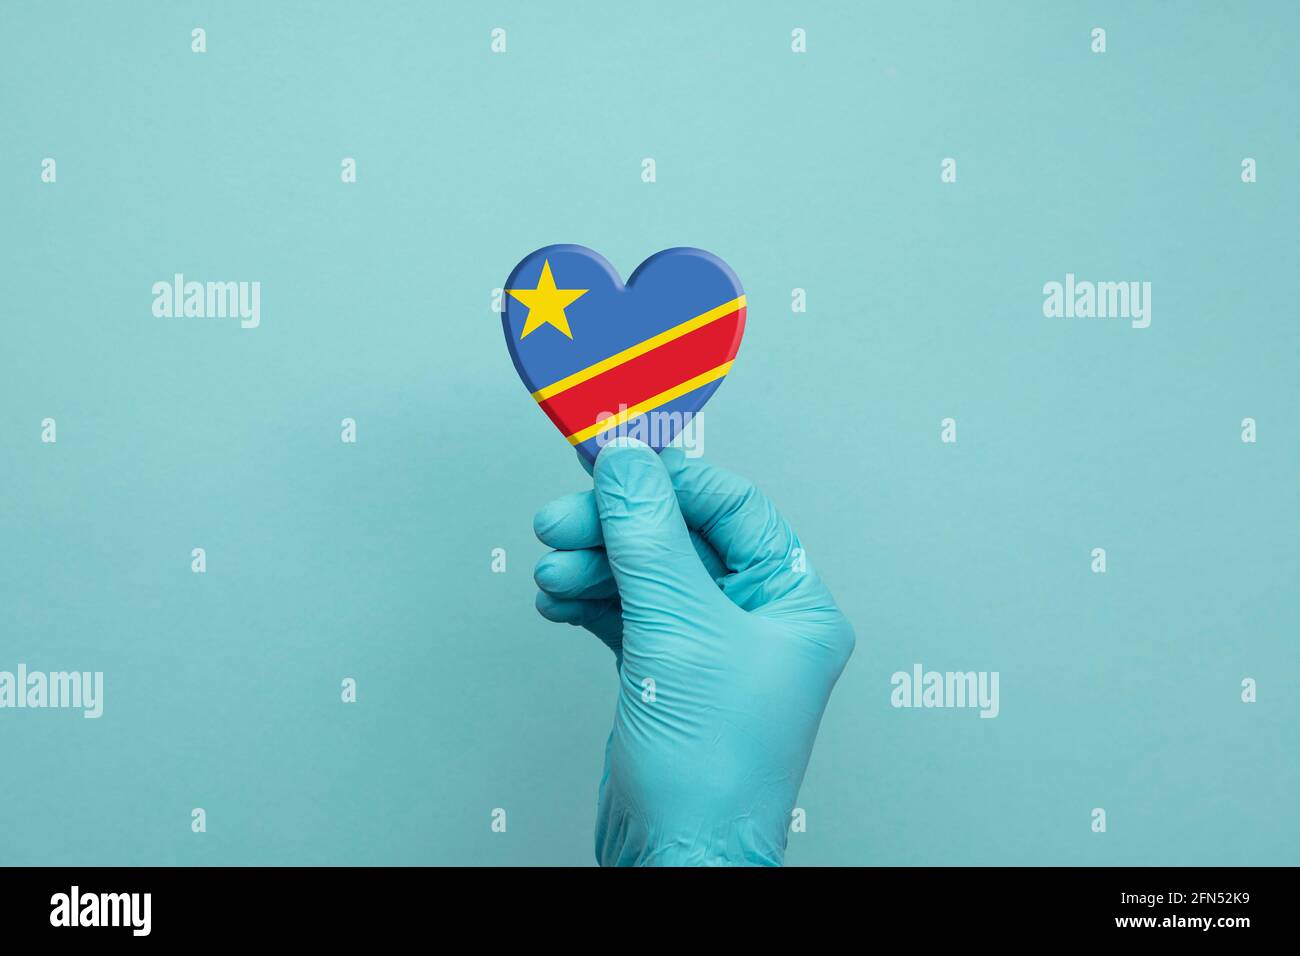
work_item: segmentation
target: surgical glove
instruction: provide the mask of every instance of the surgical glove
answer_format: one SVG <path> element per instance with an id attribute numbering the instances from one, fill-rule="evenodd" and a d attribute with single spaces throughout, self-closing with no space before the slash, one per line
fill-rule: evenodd
<path id="1" fill-rule="evenodd" d="M 543 508 L 535 518 L 535 533 L 552 550 L 536 566 L 537 610 L 549 620 L 585 626 L 615 652 L 620 688 L 599 791 L 595 852 L 601 865 L 781 864 L 791 816 L 828 697 L 855 645 L 854 631 L 805 557 L 798 538 L 770 502 L 747 481 L 669 448 L 660 455 L 639 442 L 622 439 L 604 446 L 594 466 L 594 490 L 566 496 Z"/>

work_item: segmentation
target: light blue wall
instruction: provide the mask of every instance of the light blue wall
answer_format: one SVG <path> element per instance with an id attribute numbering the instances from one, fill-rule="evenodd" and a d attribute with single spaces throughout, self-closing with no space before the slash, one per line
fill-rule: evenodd
<path id="1" fill-rule="evenodd" d="M 609 651 L 581 631 L 544 623 L 532 609 L 533 511 L 589 480 L 514 377 L 490 298 L 518 258 L 549 242 L 596 247 L 625 273 L 664 246 L 701 245 L 729 261 L 749 293 L 748 333 L 735 368 L 707 411 L 707 458 L 754 478 L 786 512 L 859 633 L 858 649 L 832 698 L 801 796 L 809 831 L 791 836 L 790 864 L 1300 863 L 1297 434 L 1297 7 L 1291 3 L 893 4 L 278 4 L 27 4 L 4 11 L 0 57 L 0 668 L 104 671 L 104 715 L 0 709 L 0 863 L 590 863 L 595 792 L 616 687 Z M 931 669 L 999 671 L 1002 713 L 891 708 L 889 676 L 918 662 Z M 151 285 L 178 272 L 197 279 L 261 281 L 261 324 L 153 317 Z M 1070 272 L 1082 279 L 1151 281 L 1153 322 L 1044 318 L 1042 286 Z M 359 681 L 355 706 L 338 701 L 343 676 Z M 495 26 L 509 30 L 506 55 L 488 51 Z M 339 441 L 341 418 L 357 419 L 357 445 Z M 340 183 L 341 158 L 356 157 L 358 182 Z M 957 419 L 958 443 L 939 442 L 942 418 Z M 1241 158 L 1258 160 L 1258 183 L 1241 183 Z M 1107 574 L 1090 572 L 1092 548 L 1107 548 Z M 958 182 L 940 183 L 942 158 L 958 160 Z M 207 574 L 190 573 L 193 547 L 207 549 Z M 489 831 L 492 808 L 507 808 L 507 833 Z M 57 183 L 40 182 L 41 158 L 57 159 Z M 489 572 L 494 547 L 507 549 L 508 573 Z M 1240 441 L 1242 418 L 1258 420 L 1258 443 Z M 1258 703 L 1240 701 L 1242 678 L 1258 680 Z M 191 28 L 206 28 L 208 52 L 191 53 Z M 1090 831 L 1091 808 L 1107 809 L 1107 833 Z M 806 28 L 808 53 L 791 53 L 792 28 Z M 191 808 L 207 810 L 208 832 L 191 833 Z M 1107 29 L 1107 53 L 1089 51 L 1094 26 Z M 40 442 L 43 418 L 57 419 L 57 444 Z M 642 158 L 656 158 L 658 182 L 641 182 Z M 793 288 L 807 289 L 808 312 L 791 313 Z"/>

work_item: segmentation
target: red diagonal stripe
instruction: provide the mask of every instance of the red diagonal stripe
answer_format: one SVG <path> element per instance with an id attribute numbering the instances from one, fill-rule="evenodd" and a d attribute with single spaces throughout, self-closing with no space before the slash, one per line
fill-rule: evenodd
<path id="1" fill-rule="evenodd" d="M 602 413 L 617 414 L 622 404 L 630 407 L 735 358 L 742 337 L 746 310 L 742 308 L 538 403 L 554 423 L 567 436 L 595 424 Z"/>

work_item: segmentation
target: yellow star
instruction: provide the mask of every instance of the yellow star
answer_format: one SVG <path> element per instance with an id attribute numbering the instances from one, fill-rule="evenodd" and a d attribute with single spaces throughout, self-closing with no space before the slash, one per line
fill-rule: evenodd
<path id="1" fill-rule="evenodd" d="M 545 324 L 553 325 L 569 339 L 573 337 L 563 309 L 590 290 L 583 289 L 557 289 L 548 260 L 545 260 L 536 290 L 507 290 L 509 294 L 529 308 L 520 340 Z"/>

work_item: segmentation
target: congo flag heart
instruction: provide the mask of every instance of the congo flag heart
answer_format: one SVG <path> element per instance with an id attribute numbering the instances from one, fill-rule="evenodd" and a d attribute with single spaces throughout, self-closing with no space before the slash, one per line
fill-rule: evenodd
<path id="1" fill-rule="evenodd" d="M 517 372 L 543 412 L 587 461 L 593 462 L 601 447 L 615 436 L 631 435 L 660 450 L 669 444 L 714 393 L 733 364 L 744 332 L 746 301 L 739 280 L 726 264 L 708 252 L 688 247 L 661 251 L 640 264 L 625 285 L 614 268 L 596 252 L 579 245 L 547 245 L 529 255 L 515 267 L 505 285 L 503 320 L 505 339 Z"/>

